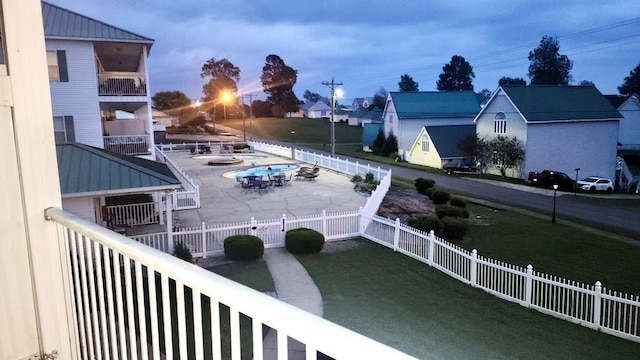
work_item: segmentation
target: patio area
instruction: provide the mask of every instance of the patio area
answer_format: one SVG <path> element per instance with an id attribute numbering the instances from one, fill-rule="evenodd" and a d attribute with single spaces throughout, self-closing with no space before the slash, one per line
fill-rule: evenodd
<path id="1" fill-rule="evenodd" d="M 295 164 L 299 167 L 314 165 L 299 162 L 288 158 L 257 152 L 252 157 L 237 165 L 211 166 L 206 158 L 193 158 L 189 151 L 179 152 L 166 152 L 167 156 L 192 178 L 200 186 L 201 208 L 192 210 L 181 210 L 173 213 L 174 226 L 181 227 L 200 226 L 204 221 L 208 224 L 229 224 L 250 220 L 253 216 L 256 220 L 280 218 L 282 215 L 291 216 L 318 215 L 324 211 L 331 213 L 356 210 L 366 202 L 366 196 L 355 191 L 349 177 L 321 167 L 317 177 L 312 180 L 294 178 L 287 186 L 275 186 L 268 191 L 243 191 L 235 177 L 226 177 L 222 174 L 233 171 L 241 171 L 256 166 L 266 166 L 278 164 Z M 287 179 L 295 170 L 285 171 Z"/>

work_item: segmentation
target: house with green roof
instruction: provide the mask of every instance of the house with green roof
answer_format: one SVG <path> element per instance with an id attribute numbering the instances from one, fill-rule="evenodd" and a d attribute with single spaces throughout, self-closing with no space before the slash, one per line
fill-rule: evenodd
<path id="1" fill-rule="evenodd" d="M 476 136 L 476 129 L 475 125 L 451 125 L 449 126 L 425 126 L 419 133 L 409 151 L 407 158 L 409 162 L 440 169 L 447 163 L 452 161 L 465 159 L 467 156 L 461 152 L 458 145 L 463 139 Z"/>
<path id="2" fill-rule="evenodd" d="M 525 179 L 530 171 L 541 171 L 546 169 L 575 174 L 577 169 L 584 176 L 599 176 L 615 178 L 616 157 L 619 128 L 619 121 L 622 116 L 600 92 L 595 86 L 501 86 L 495 92 L 474 120 L 478 137 L 488 140 L 498 136 L 516 137 L 522 145 L 525 153 L 525 158 L 521 165 L 507 171 L 507 176 Z M 499 170 L 489 164 L 487 172 L 499 174 Z"/>
<path id="3" fill-rule="evenodd" d="M 472 125 L 475 117 L 480 110 L 480 105 L 476 94 L 472 91 L 430 91 L 426 92 L 389 92 L 383 112 L 384 129 L 386 137 L 391 132 L 397 137 L 400 156 L 409 161 L 409 151 L 419 133 L 427 126 Z"/>

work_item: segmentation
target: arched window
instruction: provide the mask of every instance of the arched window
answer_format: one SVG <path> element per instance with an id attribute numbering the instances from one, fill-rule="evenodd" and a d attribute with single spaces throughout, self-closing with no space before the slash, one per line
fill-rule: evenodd
<path id="1" fill-rule="evenodd" d="M 499 134 L 505 134 L 507 131 L 507 120 L 506 116 L 504 112 L 497 112 L 494 118 L 494 133 Z"/>
<path id="2" fill-rule="evenodd" d="M 429 152 L 429 140 L 430 140 L 427 134 L 424 134 L 422 138 L 422 142 L 421 143 L 422 147 L 422 151 L 425 152 Z"/>

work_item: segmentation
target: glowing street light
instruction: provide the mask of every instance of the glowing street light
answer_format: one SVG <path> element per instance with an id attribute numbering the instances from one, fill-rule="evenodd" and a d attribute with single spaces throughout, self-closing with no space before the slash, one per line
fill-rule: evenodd
<path id="1" fill-rule="evenodd" d="M 223 102 L 223 106 L 224 116 L 223 118 L 226 122 L 226 105 L 231 99 L 231 94 L 227 91 L 225 90 L 222 94 L 222 96 L 221 101 Z"/>
<path id="2" fill-rule="evenodd" d="M 556 223 L 556 193 L 559 185 L 556 183 L 557 184 L 553 184 L 553 191 L 554 189 L 553 198 L 553 207 L 552 218 L 551 222 L 554 223 Z"/>

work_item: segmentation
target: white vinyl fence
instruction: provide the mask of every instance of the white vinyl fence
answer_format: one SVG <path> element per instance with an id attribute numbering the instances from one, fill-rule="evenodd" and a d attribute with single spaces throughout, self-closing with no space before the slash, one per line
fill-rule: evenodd
<path id="1" fill-rule="evenodd" d="M 160 147 L 156 146 L 156 157 L 158 161 L 166 163 L 171 170 L 181 182 L 183 188 L 172 192 L 172 200 L 173 210 L 195 209 L 200 207 L 200 195 L 199 186 L 182 170 L 160 150 Z"/>
<path id="2" fill-rule="evenodd" d="M 136 226 L 163 223 L 163 217 L 161 213 L 154 202 L 149 202 L 147 203 L 142 203 L 118 205 L 107 206 L 108 222 L 111 226 Z"/>

